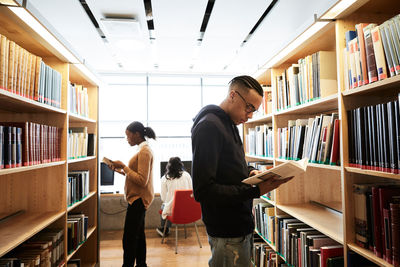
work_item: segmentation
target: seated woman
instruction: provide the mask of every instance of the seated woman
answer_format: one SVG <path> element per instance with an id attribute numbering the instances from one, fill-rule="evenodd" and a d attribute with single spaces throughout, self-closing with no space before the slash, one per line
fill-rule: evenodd
<path id="1" fill-rule="evenodd" d="M 192 180 L 190 174 L 184 170 L 184 166 L 182 162 L 179 157 L 171 157 L 166 167 L 166 171 L 165 175 L 161 178 L 161 191 L 160 195 L 163 203 L 161 207 L 162 211 L 161 218 L 161 227 L 156 229 L 157 233 L 162 237 L 163 237 L 164 226 L 166 222 L 166 217 L 171 214 L 171 212 L 174 195 L 175 190 L 184 189 L 192 189 Z M 169 232 L 169 228 L 172 224 L 168 221 L 166 230 L 165 234 L 167 235 Z"/>

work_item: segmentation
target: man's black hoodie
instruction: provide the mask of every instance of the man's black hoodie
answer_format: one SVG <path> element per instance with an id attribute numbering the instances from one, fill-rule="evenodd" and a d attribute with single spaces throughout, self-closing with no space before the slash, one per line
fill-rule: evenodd
<path id="1" fill-rule="evenodd" d="M 259 188 L 244 184 L 241 181 L 249 176 L 249 172 L 253 169 L 247 166 L 242 143 L 236 126 L 225 111 L 218 106 L 214 105 L 210 105 L 203 108 L 194 119 L 194 123 L 192 129 L 192 145 L 193 159 L 192 168 L 193 188 L 195 199 L 201 204 L 203 220 L 206 226 L 207 232 L 211 237 L 237 237 L 246 235 L 254 231 L 254 222 L 252 214 L 252 199 L 260 196 Z"/>

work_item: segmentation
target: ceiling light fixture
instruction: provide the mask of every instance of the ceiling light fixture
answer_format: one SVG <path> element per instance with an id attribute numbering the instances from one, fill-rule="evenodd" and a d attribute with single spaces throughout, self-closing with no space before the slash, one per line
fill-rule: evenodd
<path id="1" fill-rule="evenodd" d="M 46 28 L 23 7 L 13 7 L 9 6 L 8 8 L 23 21 L 33 30 L 43 38 L 46 42 L 66 59 L 70 63 L 80 63 L 77 57 L 70 52 L 66 47 L 51 34 Z"/>
<path id="2" fill-rule="evenodd" d="M 100 20 L 103 27 L 105 31 L 107 37 L 119 38 L 124 39 L 129 39 L 142 38 L 142 34 L 140 26 L 140 24 L 136 19 L 132 18 L 101 18 Z"/>
<path id="3" fill-rule="evenodd" d="M 325 14 L 320 18 L 322 19 L 334 19 L 344 11 L 357 1 L 358 0 L 343 0 L 339 2 L 333 7 Z"/>

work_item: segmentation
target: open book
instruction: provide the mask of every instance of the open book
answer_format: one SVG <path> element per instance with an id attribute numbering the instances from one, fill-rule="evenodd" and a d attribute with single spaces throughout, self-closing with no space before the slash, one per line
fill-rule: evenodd
<path id="1" fill-rule="evenodd" d="M 102 162 L 103 162 L 110 166 L 111 165 L 113 164 L 113 161 L 105 157 L 103 157 Z"/>
<path id="2" fill-rule="evenodd" d="M 308 163 L 308 158 L 305 158 L 299 161 L 288 161 L 275 167 L 253 176 L 249 177 L 242 181 L 243 183 L 250 184 L 254 185 L 260 183 L 269 179 L 273 177 L 276 179 L 283 179 L 305 173 Z"/>

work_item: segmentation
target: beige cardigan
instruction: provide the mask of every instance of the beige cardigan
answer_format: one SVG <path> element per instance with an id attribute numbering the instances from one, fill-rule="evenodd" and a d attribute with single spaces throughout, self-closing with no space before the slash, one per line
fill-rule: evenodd
<path id="1" fill-rule="evenodd" d="M 146 141 L 140 144 L 138 153 L 133 156 L 130 160 L 128 166 L 125 166 L 123 169 L 126 175 L 125 186 L 125 192 L 126 200 L 131 204 L 141 197 L 146 210 L 149 207 L 154 198 L 153 177 L 152 168 L 153 170 L 153 153 Z"/>

